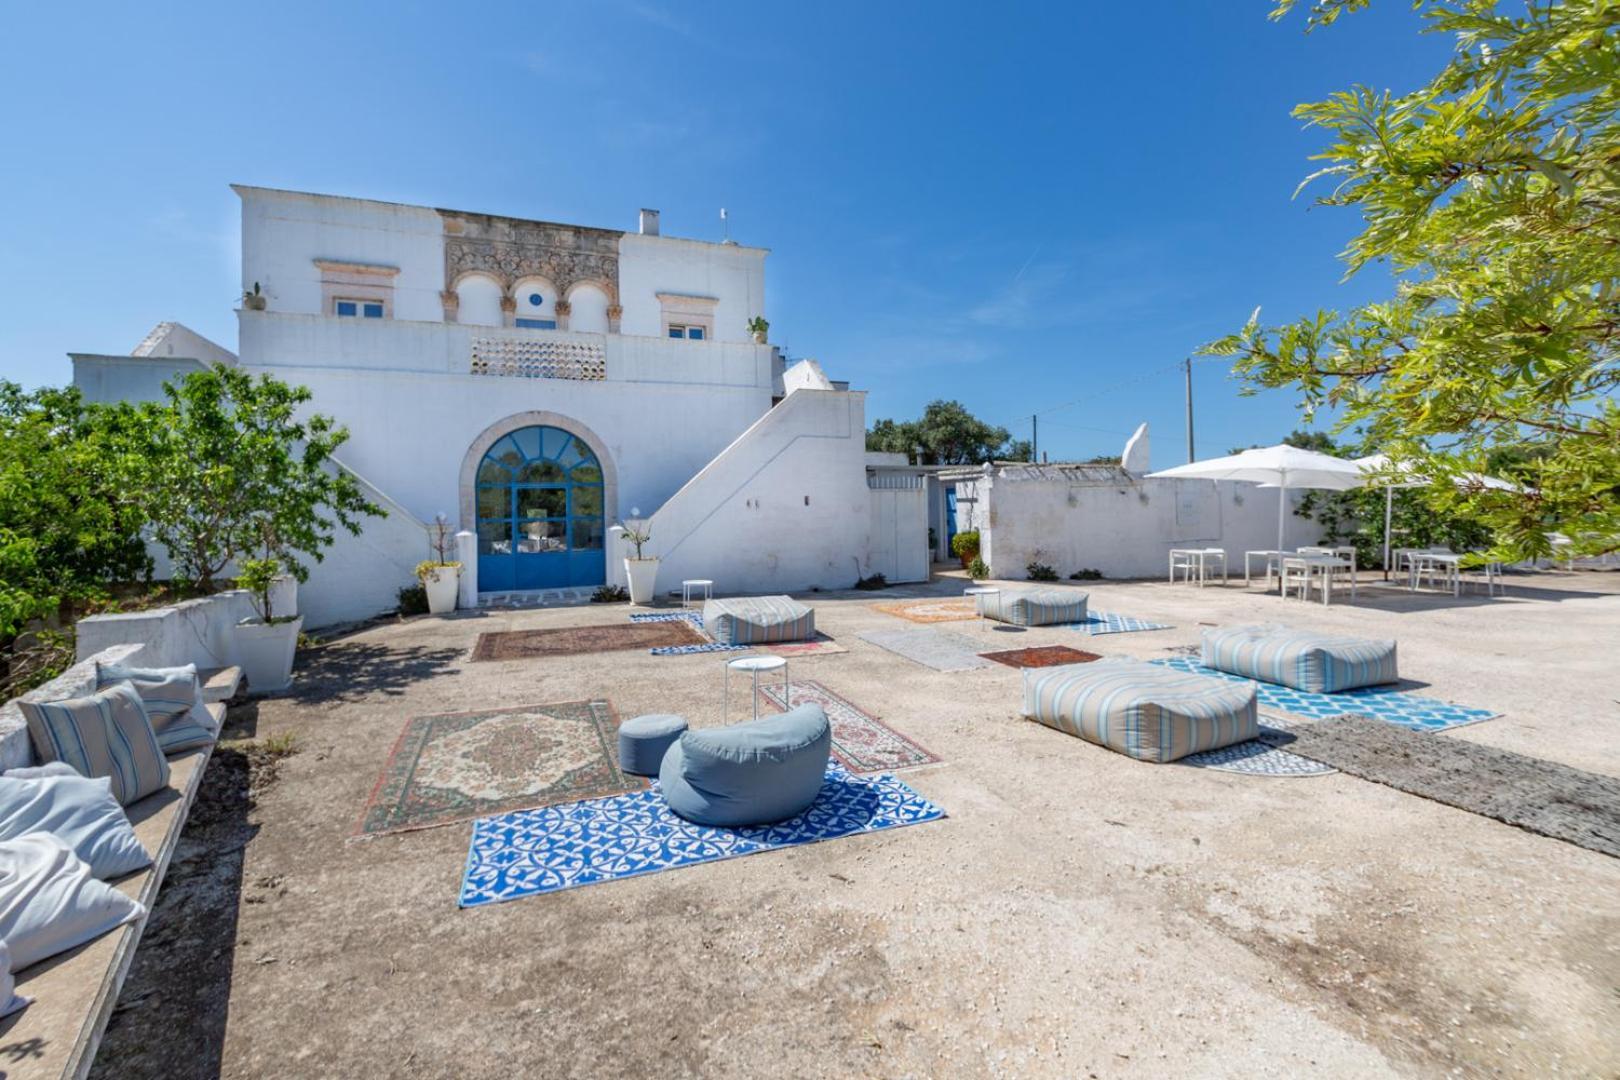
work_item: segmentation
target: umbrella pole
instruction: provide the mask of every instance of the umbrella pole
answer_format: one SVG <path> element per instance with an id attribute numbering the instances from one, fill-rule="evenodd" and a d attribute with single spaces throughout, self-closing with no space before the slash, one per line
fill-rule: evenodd
<path id="1" fill-rule="evenodd" d="M 1386 486 L 1386 508 L 1384 528 L 1383 563 L 1384 578 L 1387 582 L 1391 577 L 1390 555 L 1391 549 L 1391 534 L 1393 491 L 1393 486 Z"/>
<path id="2" fill-rule="evenodd" d="M 1285 513 L 1287 490 L 1287 473 L 1280 473 L 1278 522 L 1277 543 L 1277 550 L 1280 554 L 1283 550 L 1285 527 Z"/>

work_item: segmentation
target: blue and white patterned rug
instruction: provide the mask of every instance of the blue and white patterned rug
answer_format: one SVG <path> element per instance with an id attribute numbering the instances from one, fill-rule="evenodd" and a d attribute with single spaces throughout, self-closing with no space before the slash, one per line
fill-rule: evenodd
<path id="1" fill-rule="evenodd" d="M 1061 628 L 1074 630 L 1093 636 L 1121 633 L 1170 629 L 1172 625 L 1152 622 L 1129 616 L 1098 611 L 1090 611 L 1086 622 L 1060 624 Z"/>
<path id="2" fill-rule="evenodd" d="M 831 762 L 817 801 L 800 815 L 774 825 L 739 829 L 712 828 L 693 824 L 670 813 L 655 783 L 650 790 L 481 818 L 475 822 L 458 905 L 465 908 L 842 837 L 903 827 L 944 818 L 945 811 L 890 774 L 855 776 Z"/>
<path id="3" fill-rule="evenodd" d="M 1289 723 L 1277 717 L 1262 716 L 1259 738 L 1222 748 L 1191 755 L 1181 759 L 1176 763 L 1197 767 L 1244 774 L 1277 777 L 1300 777 L 1325 775 L 1337 772 L 1335 768 L 1278 748 L 1278 744 L 1285 745 L 1292 737 Z"/>
<path id="4" fill-rule="evenodd" d="M 1464 707 L 1400 691 L 1391 687 L 1365 687 L 1332 694 L 1314 693 L 1254 680 L 1205 667 L 1194 658 L 1172 657 L 1149 661 L 1182 671 L 1238 682 L 1253 682 L 1257 689 L 1257 699 L 1262 706 L 1314 719 L 1325 719 L 1351 713 L 1363 714 L 1416 730 L 1437 731 L 1491 719 L 1501 714 L 1488 710 Z"/>
<path id="5" fill-rule="evenodd" d="M 700 644 L 654 647 L 649 650 L 650 654 L 662 656 L 695 654 L 747 650 L 750 646 L 726 644 L 711 641 Z M 701 614 L 692 610 L 683 611 L 630 614 L 631 622 L 657 622 L 684 621 L 690 623 L 701 633 L 706 633 Z"/>

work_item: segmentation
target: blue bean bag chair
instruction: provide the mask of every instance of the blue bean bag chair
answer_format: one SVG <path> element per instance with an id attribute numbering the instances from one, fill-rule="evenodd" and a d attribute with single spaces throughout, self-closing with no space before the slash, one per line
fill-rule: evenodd
<path id="1" fill-rule="evenodd" d="M 788 712 L 723 728 L 688 731 L 665 753 L 659 774 L 660 790 L 673 813 L 698 824 L 722 827 L 760 826 L 792 817 L 809 807 L 820 791 L 829 761 L 831 735 L 829 721 L 820 705 L 806 704 Z"/>

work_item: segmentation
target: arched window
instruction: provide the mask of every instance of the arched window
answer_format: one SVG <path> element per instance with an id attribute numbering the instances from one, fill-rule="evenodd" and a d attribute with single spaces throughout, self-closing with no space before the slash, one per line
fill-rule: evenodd
<path id="1" fill-rule="evenodd" d="M 475 478 L 480 590 L 535 589 L 600 584 L 605 580 L 603 474 L 598 458 L 580 439 L 559 428 L 533 425 L 510 433 L 496 441 L 481 461 Z"/>

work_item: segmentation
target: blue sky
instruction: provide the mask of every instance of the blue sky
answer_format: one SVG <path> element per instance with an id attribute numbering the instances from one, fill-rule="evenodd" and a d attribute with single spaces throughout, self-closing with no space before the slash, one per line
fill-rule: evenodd
<path id="1" fill-rule="evenodd" d="M 22 5 L 11 7 L 0 55 L 7 133 L 0 183 L 7 212 L 0 228 L 0 374 L 28 385 L 68 381 L 67 351 L 127 352 L 157 320 L 176 319 L 234 349 L 238 204 L 227 184 L 241 182 L 632 229 L 638 207 L 660 207 L 666 234 L 719 239 L 724 205 L 735 239 L 769 247 L 767 312 L 775 341 L 869 392 L 867 418 L 914 416 L 932 398 L 958 398 L 980 415 L 1027 436 L 1029 415 L 1041 411 L 1041 446 L 1055 459 L 1116 452 L 1138 420 L 1153 424 L 1157 465 L 1182 460 L 1182 380 L 1173 366 L 1199 344 L 1238 326 L 1258 304 L 1273 318 L 1370 299 L 1385 288 L 1374 276 L 1343 284 L 1336 255 L 1356 229 L 1355 215 L 1290 198 L 1324 138 L 1290 118 L 1290 107 L 1358 82 L 1405 91 L 1442 64 L 1449 42 L 1419 35 L 1408 5 L 1389 0 L 1322 33 L 1267 21 L 1268 0 L 1188 0 L 1182 3 L 987 7 L 981 4 L 528 4 Z M 1221 364 L 1195 367 L 1199 455 L 1280 438 L 1299 421 L 1288 393 L 1242 399 Z"/>

